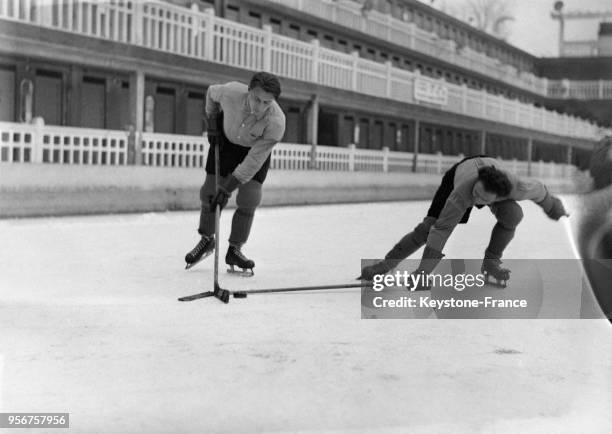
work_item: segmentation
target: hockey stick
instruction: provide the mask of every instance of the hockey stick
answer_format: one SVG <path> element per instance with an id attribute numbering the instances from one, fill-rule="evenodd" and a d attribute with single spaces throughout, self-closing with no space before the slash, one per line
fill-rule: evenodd
<path id="1" fill-rule="evenodd" d="M 178 298 L 179 301 L 183 301 L 183 302 L 196 300 L 199 299 L 214 296 L 214 292 L 212 291 L 206 291 L 200 293 L 189 295 L 190 296 L 185 296 Z"/>
<path id="2" fill-rule="evenodd" d="M 315 286 L 311 286 L 287 288 L 254 289 L 241 291 L 231 291 L 235 299 L 236 298 L 246 298 L 248 294 L 258 294 L 271 293 L 290 292 L 305 291 L 328 290 L 335 289 L 352 288 L 371 287 L 367 284 L 357 283 L 352 283 L 350 284 L 329 285 Z"/>
<path id="3" fill-rule="evenodd" d="M 220 215 L 221 211 L 218 203 L 215 208 L 215 241 L 214 264 L 214 288 L 213 295 L 224 303 L 229 303 L 230 293 L 229 291 L 220 287 L 218 279 L 219 261 L 219 253 Z M 220 171 L 219 145 L 220 137 L 218 137 L 215 147 L 215 195 L 218 191 Z M 222 124 L 217 127 L 219 128 L 223 128 Z"/>

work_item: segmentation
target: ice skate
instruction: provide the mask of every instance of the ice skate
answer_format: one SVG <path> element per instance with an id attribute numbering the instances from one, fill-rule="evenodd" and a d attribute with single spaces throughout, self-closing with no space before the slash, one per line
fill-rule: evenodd
<path id="1" fill-rule="evenodd" d="M 505 268 L 501 268 L 501 261 L 498 259 L 489 259 L 485 258 L 482 263 L 481 270 L 480 272 L 484 274 L 486 283 L 503 288 L 505 288 L 509 279 L 510 275 L 510 270 Z M 489 280 L 491 276 L 494 280 L 495 278 L 495 282 L 490 282 Z"/>
<path id="2" fill-rule="evenodd" d="M 243 255 L 239 248 L 234 246 L 230 246 L 227 252 L 225 259 L 226 264 L 231 267 L 227 270 L 228 273 L 241 275 L 247 277 L 253 276 L 254 272 L 253 269 L 255 265 L 254 261 L 247 258 Z M 233 267 L 239 267 L 242 270 L 237 270 Z"/>
<path id="3" fill-rule="evenodd" d="M 203 236 L 196 246 L 192 250 L 186 254 L 185 259 L 186 265 L 185 269 L 189 269 L 210 255 L 214 252 L 215 245 L 215 241 L 213 237 Z"/>

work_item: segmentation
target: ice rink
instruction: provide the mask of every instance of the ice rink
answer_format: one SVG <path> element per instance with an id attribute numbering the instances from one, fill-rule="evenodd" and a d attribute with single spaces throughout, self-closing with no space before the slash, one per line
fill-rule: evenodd
<path id="1" fill-rule="evenodd" d="M 190 270 L 184 270 L 184 254 L 197 243 L 197 212 L 177 212 L 156 214 L 0 220 L 0 410 L 6 412 L 69 412 L 72 432 L 150 433 L 155 432 L 479 432 L 608 433 L 612 422 L 612 328 L 606 320 L 361 320 L 359 289 L 281 294 L 257 295 L 225 305 L 211 298 L 183 304 L 176 297 L 212 289 L 212 257 Z M 255 276 L 249 279 L 220 273 L 222 287 L 234 289 L 349 283 L 359 274 L 360 258 L 380 257 L 423 218 L 429 202 L 396 202 L 392 203 L 266 208 L 258 210 L 251 238 L 243 253 L 256 260 Z M 525 217 L 505 258 L 575 258 L 564 224 L 550 221 L 535 204 L 522 202 Z M 495 219 L 487 209 L 473 212 L 469 224 L 459 226 L 444 249 L 448 258 L 481 258 Z M 224 212 L 221 229 L 221 263 L 226 250 L 231 212 Z"/>

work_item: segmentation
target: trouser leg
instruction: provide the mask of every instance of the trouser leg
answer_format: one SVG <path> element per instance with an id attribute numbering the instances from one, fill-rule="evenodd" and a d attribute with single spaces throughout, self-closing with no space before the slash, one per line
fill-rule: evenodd
<path id="1" fill-rule="evenodd" d="M 437 218 L 428 216 L 420 223 L 415 227 L 413 231 L 407 234 L 386 254 L 385 259 L 375 264 L 363 267 L 360 278 L 367 280 L 371 280 L 376 274 L 383 274 L 396 267 L 399 263 L 417 250 L 426 243 L 427 238 L 430 228 L 435 222 Z"/>
<path id="2" fill-rule="evenodd" d="M 254 180 L 250 180 L 238 188 L 238 192 L 236 198 L 237 209 L 234 213 L 232 220 L 232 225 L 229 240 L 230 245 L 234 246 L 240 249 L 247 241 L 250 233 L 254 217 L 255 211 L 261 202 L 262 196 L 262 184 Z"/>
<path id="3" fill-rule="evenodd" d="M 402 260 L 408 257 L 426 243 L 430 228 L 435 223 L 436 219 L 428 216 L 424 218 L 424 220 L 415 227 L 413 231 L 407 234 L 389 251 L 385 257 L 387 259 L 393 259 Z"/>
<path id="4" fill-rule="evenodd" d="M 516 228 L 524 216 L 519 204 L 513 200 L 500 201 L 490 205 L 491 212 L 497 217 L 497 222 L 493 228 L 489 244 L 485 251 L 485 259 L 501 259 L 504 251 L 514 236 Z"/>

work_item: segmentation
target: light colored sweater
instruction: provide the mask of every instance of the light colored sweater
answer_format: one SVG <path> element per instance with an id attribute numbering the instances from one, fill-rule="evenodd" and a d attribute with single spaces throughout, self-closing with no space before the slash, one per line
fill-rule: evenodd
<path id="1" fill-rule="evenodd" d="M 234 170 L 233 175 L 242 183 L 248 182 L 258 171 L 271 153 L 274 145 L 282 139 L 285 131 L 285 115 L 277 102 L 273 101 L 265 112 L 258 116 L 251 114 L 247 104 L 248 88 L 245 84 L 237 82 L 230 82 L 219 85 L 211 85 L 208 89 L 206 97 L 206 114 L 210 116 L 223 110 L 224 116 L 223 126 L 226 137 L 233 143 L 250 149 L 243 161 Z"/>
<path id="2" fill-rule="evenodd" d="M 531 200 L 537 203 L 542 201 L 547 193 L 545 186 L 537 180 L 522 179 L 513 174 L 503 170 L 499 166 L 499 162 L 493 158 L 485 157 L 480 157 L 467 160 L 457 166 L 454 179 L 454 188 L 448 198 L 444 207 L 435 223 L 430 230 L 427 241 L 427 246 L 441 252 L 448 238 L 468 208 L 475 205 L 475 199 L 472 192 L 475 184 L 478 180 L 478 169 L 487 166 L 494 166 L 506 173 L 512 185 L 510 195 L 503 197 L 497 197 L 494 202 L 504 201 L 510 199 L 518 201 L 525 200 Z"/>

